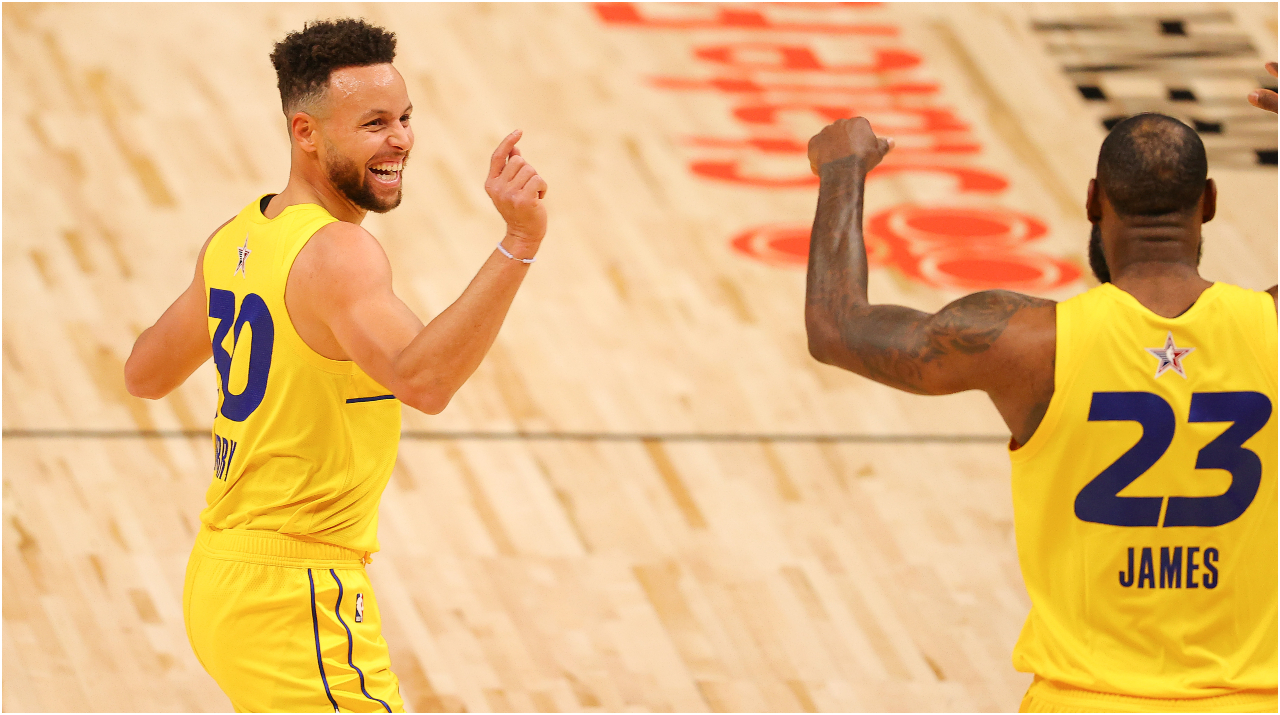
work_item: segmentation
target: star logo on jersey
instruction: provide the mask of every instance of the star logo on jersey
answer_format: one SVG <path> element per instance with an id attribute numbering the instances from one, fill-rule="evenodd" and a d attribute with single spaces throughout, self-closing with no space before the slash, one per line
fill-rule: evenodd
<path id="1" fill-rule="evenodd" d="M 1186 373 L 1182 361 L 1188 354 L 1194 351 L 1195 347 L 1176 347 L 1171 331 L 1167 333 L 1167 338 L 1164 347 L 1158 348 L 1145 348 L 1146 351 L 1159 360 L 1154 377 L 1158 379 L 1167 371 L 1171 370 L 1186 379 Z"/>
<path id="2" fill-rule="evenodd" d="M 245 241 L 243 247 L 237 247 L 238 257 L 238 263 L 233 275 L 239 274 L 247 278 L 245 271 L 247 258 L 252 252 L 247 246 L 250 234 L 246 233 Z"/>

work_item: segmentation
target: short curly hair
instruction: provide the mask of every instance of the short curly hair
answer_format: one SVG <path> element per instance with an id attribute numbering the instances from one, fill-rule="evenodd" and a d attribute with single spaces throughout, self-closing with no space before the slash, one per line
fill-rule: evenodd
<path id="1" fill-rule="evenodd" d="M 276 71 L 283 112 L 288 117 L 294 112 L 314 107 L 324 96 L 330 75 L 336 69 L 353 66 L 365 66 L 392 62 L 395 56 L 396 38 L 395 34 L 361 19 L 344 18 L 335 20 L 323 20 L 305 24 L 303 29 L 289 34 L 275 45 L 270 57 Z"/>
<path id="2" fill-rule="evenodd" d="M 1196 207 L 1205 190 L 1208 170 L 1206 152 L 1203 142 L 1195 131 L 1175 118 L 1155 113 L 1142 113 L 1124 120 L 1113 127 L 1101 146 L 1097 167 L 1097 181 L 1118 214 L 1124 216 L 1152 216 L 1186 211 Z"/>

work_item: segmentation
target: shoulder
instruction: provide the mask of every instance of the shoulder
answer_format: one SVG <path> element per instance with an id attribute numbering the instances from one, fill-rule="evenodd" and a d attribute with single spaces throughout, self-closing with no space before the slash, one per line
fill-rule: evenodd
<path id="1" fill-rule="evenodd" d="M 1047 319 L 1051 321 L 1054 314 L 1056 302 L 1051 300 L 1004 290 L 990 290 L 967 295 L 948 305 L 939 315 L 949 314 L 964 324 L 974 329 L 988 329 L 995 326 L 1005 326 L 1016 318 L 1025 321 L 1037 322 Z"/>
<path id="2" fill-rule="evenodd" d="M 196 280 L 203 283 L 203 273 L 205 256 L 210 245 L 221 231 L 234 221 L 236 217 L 232 217 L 216 228 L 208 237 L 203 244 L 198 254 L 196 268 Z"/>
<path id="3" fill-rule="evenodd" d="M 1215 282 L 1213 286 L 1214 294 L 1219 300 L 1224 300 L 1236 304 L 1248 303 L 1252 304 L 1263 303 L 1268 304 L 1272 308 L 1276 306 L 1277 298 L 1277 289 L 1276 285 L 1264 290 L 1258 290 L 1221 282 Z"/>
<path id="4" fill-rule="evenodd" d="M 208 236 L 201 250 L 201 255 L 203 255 L 205 251 L 217 235 L 225 228 L 236 219 L 236 217 L 232 217 L 221 224 Z"/>
<path id="5" fill-rule="evenodd" d="M 297 256 L 290 272 L 291 282 L 296 277 L 321 289 L 336 298 L 355 290 L 363 289 L 372 283 L 390 282 L 390 263 L 381 245 L 373 235 L 358 225 L 342 221 L 334 221 L 318 229 Z"/>
<path id="6" fill-rule="evenodd" d="M 958 347 L 962 345 L 976 353 L 979 346 L 989 345 L 998 353 L 1009 353 L 1019 358 L 1034 357 L 1040 349 L 1052 351 L 1056 334 L 1056 301 L 1003 290 L 992 290 L 972 294 L 961 299 L 952 305 L 963 304 L 963 318 L 956 321 L 954 339 Z"/>
<path id="7" fill-rule="evenodd" d="M 359 225 L 344 221 L 333 221 L 316 230 L 308 243 L 307 248 L 324 255 L 334 254 L 341 256 L 359 257 L 367 253 L 374 253 L 386 256 L 380 244 L 372 234 Z"/>
<path id="8" fill-rule="evenodd" d="M 1004 290 L 990 290 L 967 295 L 949 304 L 931 318 L 929 327 L 930 341 L 937 349 L 952 350 L 969 355 L 985 354 L 990 350 L 1015 356 L 1025 356 L 1036 347 L 1052 346 L 1054 340 L 1056 303 L 1050 300 Z"/>

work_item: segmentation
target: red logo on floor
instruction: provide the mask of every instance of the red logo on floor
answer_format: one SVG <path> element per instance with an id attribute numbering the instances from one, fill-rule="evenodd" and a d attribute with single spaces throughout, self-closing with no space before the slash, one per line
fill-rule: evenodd
<path id="1" fill-rule="evenodd" d="M 994 288 L 1034 291 L 1046 291 L 1068 285 L 1082 276 L 1079 268 L 1072 263 L 1027 249 L 1026 244 L 1046 235 L 1046 225 L 1035 217 L 1001 208 L 972 208 L 921 206 L 907 204 L 881 211 L 867 218 L 864 238 L 870 267 L 893 267 L 914 280 L 936 287 L 966 290 Z M 807 264 L 810 226 L 771 224 L 751 228 L 732 239 L 732 246 L 737 252 L 773 265 L 802 267 Z"/>

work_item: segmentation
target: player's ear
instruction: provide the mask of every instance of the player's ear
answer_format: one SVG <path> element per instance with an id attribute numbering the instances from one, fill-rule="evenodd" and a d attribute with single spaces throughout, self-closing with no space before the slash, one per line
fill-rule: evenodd
<path id="1" fill-rule="evenodd" d="M 1202 224 L 1212 220 L 1216 214 L 1216 199 L 1217 195 L 1215 181 L 1211 179 L 1207 179 L 1204 193 L 1202 197 Z"/>
<path id="2" fill-rule="evenodd" d="M 1102 213 L 1102 208 L 1096 179 L 1090 179 L 1087 190 L 1086 203 L 1086 212 L 1089 221 L 1095 223 L 1101 221 Z"/>
<path id="3" fill-rule="evenodd" d="M 292 140 L 305 152 L 313 153 L 317 151 L 316 145 L 318 124 L 315 118 L 305 112 L 300 111 L 294 113 L 290 119 L 290 132 Z"/>

